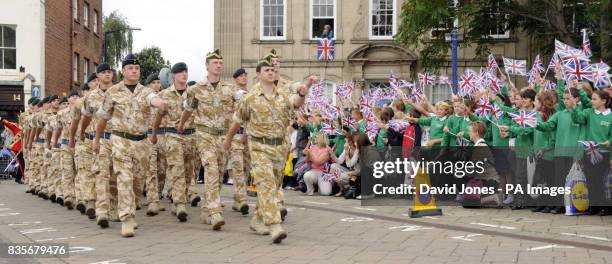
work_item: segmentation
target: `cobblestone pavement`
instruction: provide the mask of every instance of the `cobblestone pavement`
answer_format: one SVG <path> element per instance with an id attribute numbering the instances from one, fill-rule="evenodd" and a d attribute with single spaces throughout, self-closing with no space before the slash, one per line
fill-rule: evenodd
<path id="1" fill-rule="evenodd" d="M 135 237 L 126 239 L 120 236 L 120 223 L 111 222 L 111 227 L 104 230 L 75 210 L 69 211 L 65 208 L 25 193 L 23 186 L 5 181 L 0 184 L 0 240 L 4 243 L 68 243 L 71 252 L 68 257 L 34 258 L 0 258 L 0 263 L 272 263 L 539 263 L 612 263 L 612 217 L 588 216 L 575 217 L 499 209 L 465 209 L 458 207 L 442 207 L 444 215 L 411 220 L 407 215 L 409 206 L 362 206 L 360 201 L 332 197 L 304 196 L 300 192 L 286 191 L 286 202 L 290 214 L 283 225 L 290 235 L 281 245 L 270 244 L 270 237 L 256 235 L 248 229 L 250 218 L 231 211 L 232 189 L 224 185 L 221 201 L 226 205 L 224 215 L 226 224 L 220 233 L 199 222 L 199 208 L 188 207 L 189 221 L 181 224 L 169 211 L 170 204 L 166 198 L 161 203 L 167 210 L 154 217 L 145 216 L 145 210 L 137 211 L 138 228 Z M 254 207 L 255 198 L 249 197 L 250 206 Z"/>

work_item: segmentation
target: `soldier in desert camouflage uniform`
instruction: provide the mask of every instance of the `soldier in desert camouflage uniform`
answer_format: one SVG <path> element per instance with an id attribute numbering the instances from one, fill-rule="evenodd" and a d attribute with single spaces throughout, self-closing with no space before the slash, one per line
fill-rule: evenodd
<path id="1" fill-rule="evenodd" d="M 69 147 L 69 140 L 70 128 L 72 120 L 70 113 L 72 107 L 79 98 L 78 92 L 73 91 L 68 95 L 67 106 L 57 114 L 58 124 L 57 129 L 55 133 L 54 140 L 57 144 L 61 144 L 60 151 L 60 163 L 62 198 L 64 204 L 68 210 L 73 210 L 75 203 L 75 178 L 76 174 L 74 168 L 74 149 Z"/>
<path id="2" fill-rule="evenodd" d="M 96 127 L 96 134 L 93 146 L 94 152 L 99 152 L 101 137 L 108 121 L 112 124 L 113 129 L 111 138 L 113 173 L 117 179 L 118 189 L 118 201 L 119 217 L 122 222 L 121 235 L 125 237 L 134 237 L 134 230 L 137 226 L 135 219 L 136 204 L 134 191 L 135 175 L 147 173 L 150 168 L 147 168 L 149 156 L 146 145 L 147 131 L 148 127 L 147 122 L 150 118 L 152 105 L 164 113 L 167 109 L 167 103 L 156 95 L 153 90 L 138 83 L 140 76 L 140 66 L 138 61 L 132 54 L 128 54 L 122 63 L 122 71 L 124 80 L 108 89 L 102 107 L 95 113 L 100 119 Z"/>
<path id="3" fill-rule="evenodd" d="M 52 150 L 51 169 L 51 178 L 50 182 L 52 187 L 50 189 L 52 190 L 51 201 L 63 206 L 64 202 L 63 197 L 63 191 L 61 183 L 62 179 L 61 162 L 61 142 L 58 142 L 60 132 L 58 131 L 60 127 L 60 115 L 68 106 L 68 97 L 62 97 L 59 101 L 59 109 L 57 113 L 53 116 L 49 123 L 49 127 L 51 128 L 51 138 L 49 139 Z"/>
<path id="4" fill-rule="evenodd" d="M 56 197 L 54 185 L 54 180 L 57 174 L 56 165 L 58 161 L 54 160 L 59 158 L 59 151 L 55 151 L 51 143 L 53 129 L 53 125 L 57 112 L 59 109 L 59 97 L 56 95 L 52 95 L 49 99 L 48 107 L 42 119 L 42 131 L 40 137 L 44 138 L 45 145 L 44 154 L 43 172 L 41 175 L 43 178 L 43 191 L 54 204 Z M 54 152 L 56 153 L 55 158 L 53 156 Z"/>
<path id="5" fill-rule="evenodd" d="M 156 116 L 155 111 L 150 114 L 151 119 L 147 120 L 148 129 L 147 133 L 149 137 L 149 140 L 146 145 L 150 154 L 148 161 L 148 165 L 149 171 L 145 174 L 144 185 L 147 196 L 147 216 L 156 216 L 160 210 L 159 201 L 161 192 L 159 188 L 163 188 L 164 185 L 159 183 L 165 180 L 165 164 L 158 162 L 159 158 L 159 154 L 163 155 L 165 153 L 159 153 L 159 146 L 153 142 L 152 138 L 153 132 L 152 128 Z M 161 85 L 158 72 L 154 72 L 149 75 L 145 81 L 144 85 L 152 90 L 156 93 L 160 93 Z M 137 193 L 135 194 L 139 197 Z"/>
<path id="6" fill-rule="evenodd" d="M 270 234 L 274 243 L 279 243 L 286 238 L 287 232 L 281 228 L 281 218 L 279 204 L 275 199 L 278 194 L 278 189 L 283 178 L 283 172 L 287 149 L 285 139 L 286 129 L 291 121 L 292 112 L 302 106 L 309 89 L 303 85 L 298 87 L 296 94 L 291 95 L 280 91 L 274 83 L 274 70 L 271 60 L 271 56 L 266 56 L 257 66 L 257 72 L 260 83 L 249 89 L 249 93 L 241 98 L 233 118 L 234 123 L 231 127 L 224 142 L 224 148 L 229 150 L 234 135 L 243 124 L 249 135 L 249 144 L 254 180 L 258 190 L 257 203 L 255 214 L 251 222 L 251 228 L 260 234 Z"/>

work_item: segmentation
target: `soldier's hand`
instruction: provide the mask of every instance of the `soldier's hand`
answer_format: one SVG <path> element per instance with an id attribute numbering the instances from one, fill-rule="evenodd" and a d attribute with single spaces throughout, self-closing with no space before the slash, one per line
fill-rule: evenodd
<path id="1" fill-rule="evenodd" d="M 223 148 L 227 151 L 229 151 L 231 147 L 231 143 L 232 139 L 230 138 L 226 138 L 223 143 Z"/>
<path id="2" fill-rule="evenodd" d="M 150 142 L 153 144 L 157 144 L 158 141 L 157 136 L 156 134 L 152 134 L 149 138 Z"/>
<path id="3" fill-rule="evenodd" d="M 305 85 L 300 85 L 298 88 L 298 94 L 303 95 L 307 95 L 309 90 L 307 86 Z"/>
<path id="4" fill-rule="evenodd" d="M 75 141 L 74 139 L 70 139 L 69 142 L 69 148 L 74 149 L 75 145 Z"/>
<path id="5" fill-rule="evenodd" d="M 177 128 L 177 131 L 181 134 L 185 133 L 184 132 L 184 124 L 180 123 L 179 124 Z"/>
<path id="6" fill-rule="evenodd" d="M 93 150 L 96 155 L 99 154 L 100 148 L 100 146 L 99 139 L 95 139 L 92 145 Z"/>

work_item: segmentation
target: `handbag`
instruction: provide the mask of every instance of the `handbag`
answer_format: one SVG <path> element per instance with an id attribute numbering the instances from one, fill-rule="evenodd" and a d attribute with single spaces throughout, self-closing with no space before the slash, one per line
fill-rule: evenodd
<path id="1" fill-rule="evenodd" d="M 288 159 L 286 162 L 284 170 L 284 175 L 290 177 L 294 176 L 293 175 L 293 152 L 291 152 L 288 157 Z"/>

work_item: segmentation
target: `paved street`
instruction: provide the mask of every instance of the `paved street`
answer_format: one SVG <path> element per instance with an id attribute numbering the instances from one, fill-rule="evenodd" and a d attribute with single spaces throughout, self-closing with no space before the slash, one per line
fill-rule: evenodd
<path id="1" fill-rule="evenodd" d="M 199 223 L 199 208 L 188 208 L 189 218 L 188 223 L 180 223 L 168 210 L 155 217 L 147 217 L 144 210 L 138 211 L 137 220 L 140 226 L 134 238 L 125 239 L 119 235 L 120 223 L 112 223 L 109 229 L 103 230 L 76 210 L 72 211 L 25 193 L 22 186 L 4 180 L 0 185 L 0 239 L 4 243 L 69 243 L 71 254 L 65 258 L 15 259 L 0 259 L 1 263 L 390 263 L 612 263 L 612 217 L 587 216 L 571 217 L 501 209 L 468 210 L 455 207 L 443 207 L 444 215 L 413 220 L 406 216 L 408 207 L 361 207 L 360 201 L 318 196 L 307 197 L 293 191 L 286 192 L 289 215 L 284 225 L 290 236 L 280 245 L 271 245 L 269 237 L 258 236 L 247 229 L 250 218 L 231 211 L 231 188 L 224 186 L 222 201 L 226 206 L 225 214 L 226 224 L 221 232 L 212 231 L 210 227 Z M 169 200 L 163 199 L 163 205 L 169 210 Z"/>

